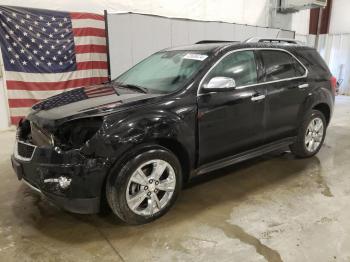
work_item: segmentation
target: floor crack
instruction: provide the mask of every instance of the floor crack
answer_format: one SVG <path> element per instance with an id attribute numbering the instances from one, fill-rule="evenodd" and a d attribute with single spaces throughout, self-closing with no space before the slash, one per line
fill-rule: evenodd
<path id="1" fill-rule="evenodd" d="M 113 245 L 111 242 L 99 227 L 95 225 L 96 230 L 98 231 L 101 236 L 105 239 L 108 244 L 117 256 L 122 262 L 125 262 L 124 258 L 121 255 L 118 251 Z"/>

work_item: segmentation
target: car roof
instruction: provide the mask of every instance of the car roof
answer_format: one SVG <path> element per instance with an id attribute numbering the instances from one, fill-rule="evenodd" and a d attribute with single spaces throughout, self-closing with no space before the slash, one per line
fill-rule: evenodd
<path id="1" fill-rule="evenodd" d="M 304 45 L 289 44 L 273 43 L 258 42 L 254 43 L 238 42 L 217 42 L 215 43 L 202 43 L 190 45 L 174 47 L 163 50 L 166 51 L 199 51 L 209 53 L 217 53 L 223 51 L 228 51 L 240 49 L 251 48 L 277 49 L 281 49 L 289 51 L 293 53 L 298 50 L 305 49 L 315 49 Z"/>
<path id="2" fill-rule="evenodd" d="M 219 49 L 222 47 L 228 46 L 230 45 L 240 43 L 238 42 L 219 42 L 215 43 L 204 43 L 189 45 L 182 46 L 178 46 L 170 48 L 165 49 L 164 51 L 205 51 L 209 52 L 215 50 L 215 49 Z"/>

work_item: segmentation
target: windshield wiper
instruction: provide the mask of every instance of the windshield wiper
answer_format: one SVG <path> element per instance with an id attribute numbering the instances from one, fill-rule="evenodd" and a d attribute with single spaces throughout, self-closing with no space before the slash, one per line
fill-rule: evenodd
<path id="1" fill-rule="evenodd" d="M 148 89 L 137 85 L 127 84 L 116 83 L 118 87 L 129 88 L 127 89 L 132 89 L 140 91 L 144 93 L 148 93 Z"/>

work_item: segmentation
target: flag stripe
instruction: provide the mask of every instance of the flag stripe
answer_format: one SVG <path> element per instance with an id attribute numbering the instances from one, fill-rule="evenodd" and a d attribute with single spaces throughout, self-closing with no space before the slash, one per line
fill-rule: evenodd
<path id="1" fill-rule="evenodd" d="M 30 109 L 30 107 L 12 107 L 14 108 L 10 108 L 10 111 L 11 115 L 15 116 L 19 116 L 26 115 L 29 113 Z"/>
<path id="2" fill-rule="evenodd" d="M 78 62 L 77 65 L 77 69 L 79 70 L 96 69 L 108 69 L 108 63 L 103 61 L 88 61 L 86 62 Z"/>
<path id="3" fill-rule="evenodd" d="M 72 12 L 70 13 L 71 19 L 91 19 L 104 21 L 104 16 L 102 15 L 100 15 L 92 13 L 86 13 L 76 12 Z"/>
<path id="4" fill-rule="evenodd" d="M 87 91 L 89 90 L 84 89 L 85 92 L 88 96 L 92 94 L 105 93 L 115 94 L 115 91 L 113 87 L 102 87 L 100 86 L 94 90 Z"/>
<path id="5" fill-rule="evenodd" d="M 88 45 L 92 44 L 97 45 L 106 45 L 106 38 L 104 37 L 95 37 L 91 36 L 85 37 L 87 36 L 83 36 L 81 37 L 74 37 L 74 41 L 76 46 L 79 45 Z"/>
<path id="6" fill-rule="evenodd" d="M 104 82 L 108 80 L 108 77 L 96 77 L 94 78 L 86 78 L 70 80 L 66 81 L 54 82 L 34 82 L 12 81 L 6 81 L 8 89 L 11 90 L 29 90 L 33 91 L 58 90 L 62 90 L 62 91 L 68 88 L 80 87 L 85 85 L 89 85 L 98 84 Z"/>
<path id="7" fill-rule="evenodd" d="M 98 90 L 87 92 L 85 93 L 89 96 L 95 94 L 107 93 L 110 94 L 115 94 L 115 91 L 113 90 L 108 90 L 100 89 L 102 90 Z"/>
<path id="8" fill-rule="evenodd" d="M 25 73 L 21 72 L 21 73 L 9 71 L 6 72 L 6 80 L 11 81 L 37 82 L 57 82 L 64 81 L 90 77 L 88 78 L 99 77 L 104 77 L 108 75 L 108 71 L 104 69 L 94 69 L 90 70 L 80 70 L 72 72 L 58 73 L 44 73 L 40 74 L 34 73 Z"/>
<path id="9" fill-rule="evenodd" d="M 24 116 L 11 116 L 10 118 L 11 122 L 13 125 L 17 125 L 22 118 L 24 118 Z"/>
<path id="10" fill-rule="evenodd" d="M 114 93 L 110 92 L 104 92 L 102 93 L 101 93 L 89 95 L 90 98 L 97 97 L 105 96 L 109 95 L 113 95 L 114 97 L 115 93 L 113 92 Z"/>
<path id="11" fill-rule="evenodd" d="M 106 36 L 105 31 L 104 29 L 95 28 L 87 27 L 85 28 L 74 28 L 72 29 L 74 36 L 93 36 L 104 37 Z"/>
<path id="12" fill-rule="evenodd" d="M 9 104 L 10 108 L 19 107 L 30 107 L 34 104 L 40 101 L 41 100 L 35 99 L 8 99 Z"/>
<path id="13" fill-rule="evenodd" d="M 80 46 L 76 46 L 75 49 L 77 54 L 82 53 L 106 53 L 107 49 L 108 48 L 104 45 L 78 45 Z"/>
<path id="14" fill-rule="evenodd" d="M 77 63 L 81 62 L 92 61 L 106 61 L 107 63 L 107 55 L 104 53 L 81 53 L 83 54 L 78 54 L 76 55 L 76 59 Z"/>
<path id="15" fill-rule="evenodd" d="M 89 27 L 94 28 L 105 29 L 105 23 L 102 19 L 102 21 L 98 20 L 88 19 L 74 19 L 73 18 L 72 23 L 73 28 L 84 28 Z"/>
<path id="16" fill-rule="evenodd" d="M 23 90 L 8 90 L 7 93 L 8 98 L 15 99 L 23 98 L 24 99 L 45 99 L 52 96 L 62 93 L 62 90 L 47 90 L 43 91 Z M 73 88 L 68 88 L 64 90 L 64 92 L 69 91 L 75 89 Z"/>

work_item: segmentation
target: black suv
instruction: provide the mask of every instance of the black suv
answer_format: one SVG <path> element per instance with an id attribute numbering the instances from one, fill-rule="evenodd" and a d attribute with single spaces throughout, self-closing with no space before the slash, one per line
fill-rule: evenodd
<path id="1" fill-rule="evenodd" d="M 93 213 L 99 211 L 103 203 L 107 202 L 114 213 L 127 223 L 140 224 L 149 222 L 163 215 L 174 203 L 183 185 L 193 176 L 203 174 L 287 146 L 298 157 L 302 158 L 314 156 L 322 146 L 333 109 L 336 80 L 331 74 L 327 66 L 315 49 L 292 43 L 277 43 L 263 41 L 252 43 L 245 42 L 203 43 L 168 49 L 155 53 L 112 81 L 101 85 L 77 89 L 54 96 L 34 105 L 30 114 L 19 123 L 15 149 L 12 159 L 12 164 L 19 178 L 52 201 L 67 210 L 78 213 Z"/>

